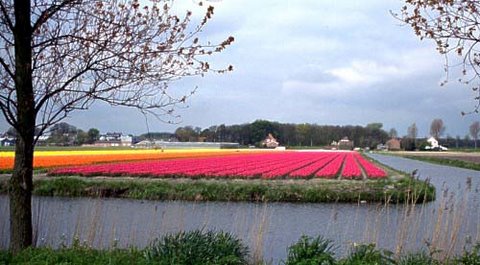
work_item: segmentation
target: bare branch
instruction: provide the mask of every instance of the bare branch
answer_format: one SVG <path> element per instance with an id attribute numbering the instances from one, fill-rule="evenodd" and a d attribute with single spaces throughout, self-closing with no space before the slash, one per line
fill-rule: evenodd
<path id="1" fill-rule="evenodd" d="M 32 28 L 33 33 L 34 32 L 36 31 L 53 16 L 58 12 L 64 8 L 70 5 L 80 4 L 83 1 L 77 0 L 65 0 L 58 4 L 53 4 L 41 13 L 38 18 L 35 22 Z"/>
<path id="2" fill-rule="evenodd" d="M 13 32 L 14 26 L 10 17 L 10 15 L 8 11 L 7 12 L 7 7 L 6 7 L 4 2 L 2 1 L 0 1 L 0 12 L 2 16 L 0 16 L 4 24 Z"/>
<path id="3" fill-rule="evenodd" d="M 15 75 L 11 70 L 8 64 L 6 64 L 4 60 L 0 57 L 0 64 L 11 78 L 14 79 L 15 77 Z"/>
<path id="4" fill-rule="evenodd" d="M 412 27 L 415 34 L 421 39 L 431 39 L 436 43 L 437 51 L 445 56 L 445 72 L 448 80 L 451 71 L 459 71 L 460 76 L 459 80 L 462 84 L 469 85 L 475 94 L 474 99 L 477 103 L 473 111 L 468 113 L 478 112 L 480 107 L 480 48 L 478 47 L 480 40 L 480 2 L 472 0 L 452 1 L 405 0 L 405 5 L 401 10 L 399 15 L 392 12 L 393 16 Z"/>

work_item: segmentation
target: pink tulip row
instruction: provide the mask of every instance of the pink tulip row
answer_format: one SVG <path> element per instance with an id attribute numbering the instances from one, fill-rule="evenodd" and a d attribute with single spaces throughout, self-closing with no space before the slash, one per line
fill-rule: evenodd
<path id="1" fill-rule="evenodd" d="M 359 165 L 363 168 L 367 177 L 376 178 L 386 177 L 386 173 L 357 153 L 337 152 L 284 152 L 274 153 L 269 153 L 242 155 L 236 155 L 220 157 L 195 158 L 150 161 L 126 162 L 107 164 L 87 165 L 55 169 L 48 172 L 53 175 L 76 175 L 91 176 L 95 175 L 114 176 L 126 175 L 131 176 L 166 177 L 209 178 L 261 178 L 268 179 L 289 177 L 294 178 L 308 178 L 312 177 L 327 178 L 333 178 L 338 177 L 343 165 L 342 177 L 347 178 L 362 178 L 362 172 Z"/>

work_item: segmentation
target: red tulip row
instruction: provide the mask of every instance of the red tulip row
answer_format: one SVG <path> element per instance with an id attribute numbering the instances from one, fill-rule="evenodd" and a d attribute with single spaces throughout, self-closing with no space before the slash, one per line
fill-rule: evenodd
<path id="1" fill-rule="evenodd" d="M 307 178 L 311 177 L 332 178 L 339 176 L 340 170 L 343 166 L 342 176 L 349 179 L 354 178 L 362 178 L 362 172 L 359 165 L 361 165 L 367 177 L 372 178 L 386 177 L 385 172 L 367 160 L 363 159 L 358 153 L 336 152 L 289 152 L 275 153 L 268 153 L 245 155 L 238 155 L 219 157 L 180 159 L 115 163 L 111 164 L 104 164 L 90 165 L 53 169 L 49 173 L 53 175 L 75 175 L 92 176 L 96 175 L 111 176 L 119 176 L 123 175 L 134 176 L 167 177 L 208 178 L 214 177 L 227 178 L 237 177 L 244 178 L 261 178 L 268 179 L 288 177 L 295 178 Z"/>
<path id="2" fill-rule="evenodd" d="M 385 171 L 379 168 L 373 164 L 357 153 L 355 156 L 357 160 L 362 167 L 365 171 L 369 178 L 385 178 L 387 175 Z"/>
<path id="3" fill-rule="evenodd" d="M 313 174 L 336 158 L 339 155 L 327 155 L 329 156 L 324 156 L 317 161 L 311 164 L 301 168 L 294 171 L 289 174 L 290 177 L 299 178 L 306 178 L 313 175 Z"/>
<path id="4" fill-rule="evenodd" d="M 317 177 L 331 178 L 335 178 L 338 174 L 343 163 L 345 156 L 346 153 L 342 153 L 338 155 L 324 167 L 319 170 L 315 175 Z"/>
<path id="5" fill-rule="evenodd" d="M 360 168 L 358 165 L 354 156 L 354 153 L 349 153 L 351 154 L 346 155 L 344 166 L 342 172 L 342 177 L 348 179 L 355 179 L 362 178 L 362 173 Z"/>

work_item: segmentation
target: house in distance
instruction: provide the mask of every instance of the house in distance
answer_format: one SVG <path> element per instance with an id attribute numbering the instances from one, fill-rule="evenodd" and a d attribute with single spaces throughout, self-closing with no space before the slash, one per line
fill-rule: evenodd
<path id="1" fill-rule="evenodd" d="M 401 144 L 399 140 L 395 138 L 392 138 L 386 142 L 386 147 L 388 151 L 397 151 L 401 150 Z"/>
<path id="2" fill-rule="evenodd" d="M 100 136 L 98 141 L 95 142 L 94 145 L 100 147 L 116 147 L 120 146 L 127 147 L 132 145 L 132 136 L 114 132 L 113 133 L 109 132 Z"/>
<path id="3" fill-rule="evenodd" d="M 338 150 L 353 150 L 354 146 L 354 145 L 353 141 L 349 140 L 348 137 L 343 137 L 338 143 Z"/>
<path id="4" fill-rule="evenodd" d="M 269 133 L 267 137 L 263 140 L 261 144 L 263 147 L 272 148 L 277 148 L 279 146 L 279 142 L 275 139 L 271 133 Z"/>

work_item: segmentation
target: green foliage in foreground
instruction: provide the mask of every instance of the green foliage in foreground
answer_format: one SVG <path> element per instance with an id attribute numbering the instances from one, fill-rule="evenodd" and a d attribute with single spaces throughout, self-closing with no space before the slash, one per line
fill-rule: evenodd
<path id="1" fill-rule="evenodd" d="M 247 259 L 248 251 L 241 241 L 228 233 L 211 231 L 205 232 L 198 230 L 188 232 L 182 232 L 175 234 L 166 235 L 162 239 L 155 242 L 144 251 L 145 255 L 146 261 L 152 264 L 179 264 L 177 265 L 197 264 L 214 265 L 212 264 L 233 265 L 237 265 L 248 264 Z"/>
<path id="2" fill-rule="evenodd" d="M 389 251 L 376 249 L 374 244 L 361 244 L 353 247 L 351 253 L 343 260 L 339 262 L 339 264 L 346 265 L 369 265 L 371 264 L 392 265 L 396 264 L 395 260 L 392 257 L 393 253 Z"/>
<path id="3" fill-rule="evenodd" d="M 480 265 L 480 243 L 475 246 L 469 251 L 465 251 L 462 255 L 455 257 L 449 257 L 442 260 L 438 260 L 425 252 L 420 251 L 399 256 L 395 256 L 392 252 L 382 249 L 376 248 L 375 244 L 362 244 L 354 245 L 347 256 L 342 258 L 335 258 L 334 250 L 335 246 L 332 241 L 321 236 L 315 237 L 309 237 L 304 235 L 295 243 L 288 248 L 288 255 L 287 260 L 282 263 L 285 265 L 375 265 L 438 265 L 442 264 L 455 265 Z"/>
<path id="4" fill-rule="evenodd" d="M 70 248 L 63 248 L 56 250 L 49 248 L 30 248 L 25 250 L 14 256 L 10 252 L 0 251 L 0 264 L 24 264 L 41 265 L 60 264 L 91 265 L 116 264 L 175 265 L 239 265 L 248 264 L 248 250 L 240 239 L 228 233 L 211 231 L 205 232 L 198 230 L 187 232 L 180 232 L 176 234 L 167 235 L 158 240 L 143 250 L 133 249 L 96 250 L 76 243 Z"/>
<path id="5" fill-rule="evenodd" d="M 25 250 L 14 256 L 11 253 L 0 251 L 0 264 L 19 264 L 40 265 L 73 264 L 77 265 L 124 264 L 130 264 L 135 265 L 146 264 L 142 251 L 134 249 L 118 250 L 120 249 L 110 250 L 97 250 L 90 248 L 77 246 L 70 248 L 64 248 L 55 250 L 50 248 L 30 248 Z"/>
<path id="6" fill-rule="evenodd" d="M 34 194 L 41 196 L 60 196 L 77 197 L 81 196 L 100 197 L 112 197 L 138 199 L 159 200 L 212 201 L 239 201 L 262 202 L 307 202 L 311 203 L 326 202 L 352 202 L 357 203 L 363 200 L 370 202 L 402 203 L 407 201 L 416 203 L 435 199 L 435 190 L 433 186 L 426 182 L 405 178 L 399 181 L 387 180 L 348 181 L 344 180 L 281 180 L 277 181 L 271 180 L 207 180 L 197 179 L 193 180 L 165 179 L 108 180 L 71 177 L 55 177 L 36 180 L 34 184 Z M 0 182 L 0 192 L 7 193 L 6 182 Z"/>
<path id="7" fill-rule="evenodd" d="M 324 238 L 320 236 L 313 238 L 303 235 L 295 244 L 291 245 L 288 249 L 288 256 L 285 265 L 307 265 L 311 264 L 330 265 L 336 264 L 333 241 Z"/>
<path id="8" fill-rule="evenodd" d="M 203 265 L 260 264 L 248 256 L 248 250 L 242 241 L 233 235 L 221 231 L 217 232 L 210 231 L 206 232 L 197 230 L 188 232 L 183 232 L 167 235 L 156 241 L 141 251 L 133 248 L 127 249 L 97 250 L 75 243 L 71 248 L 61 248 L 56 250 L 49 248 L 28 248 L 15 256 L 6 251 L 0 251 L 0 264 L 26 264 L 41 265 L 68 264 L 92 265 L 101 264 L 126 264 L 151 265 L 155 264 L 168 265 Z M 396 256 L 391 252 L 376 248 L 374 244 L 361 244 L 352 246 L 351 250 L 347 256 L 338 259 L 334 252 L 335 246 L 332 241 L 321 236 L 315 237 L 303 236 L 288 248 L 287 259 L 279 264 L 290 265 L 370 265 L 374 264 L 383 265 L 438 265 L 442 264 L 455 265 L 480 265 L 480 243 L 458 256 L 437 260 L 429 254 L 424 252 L 407 253 L 401 256 Z"/>

